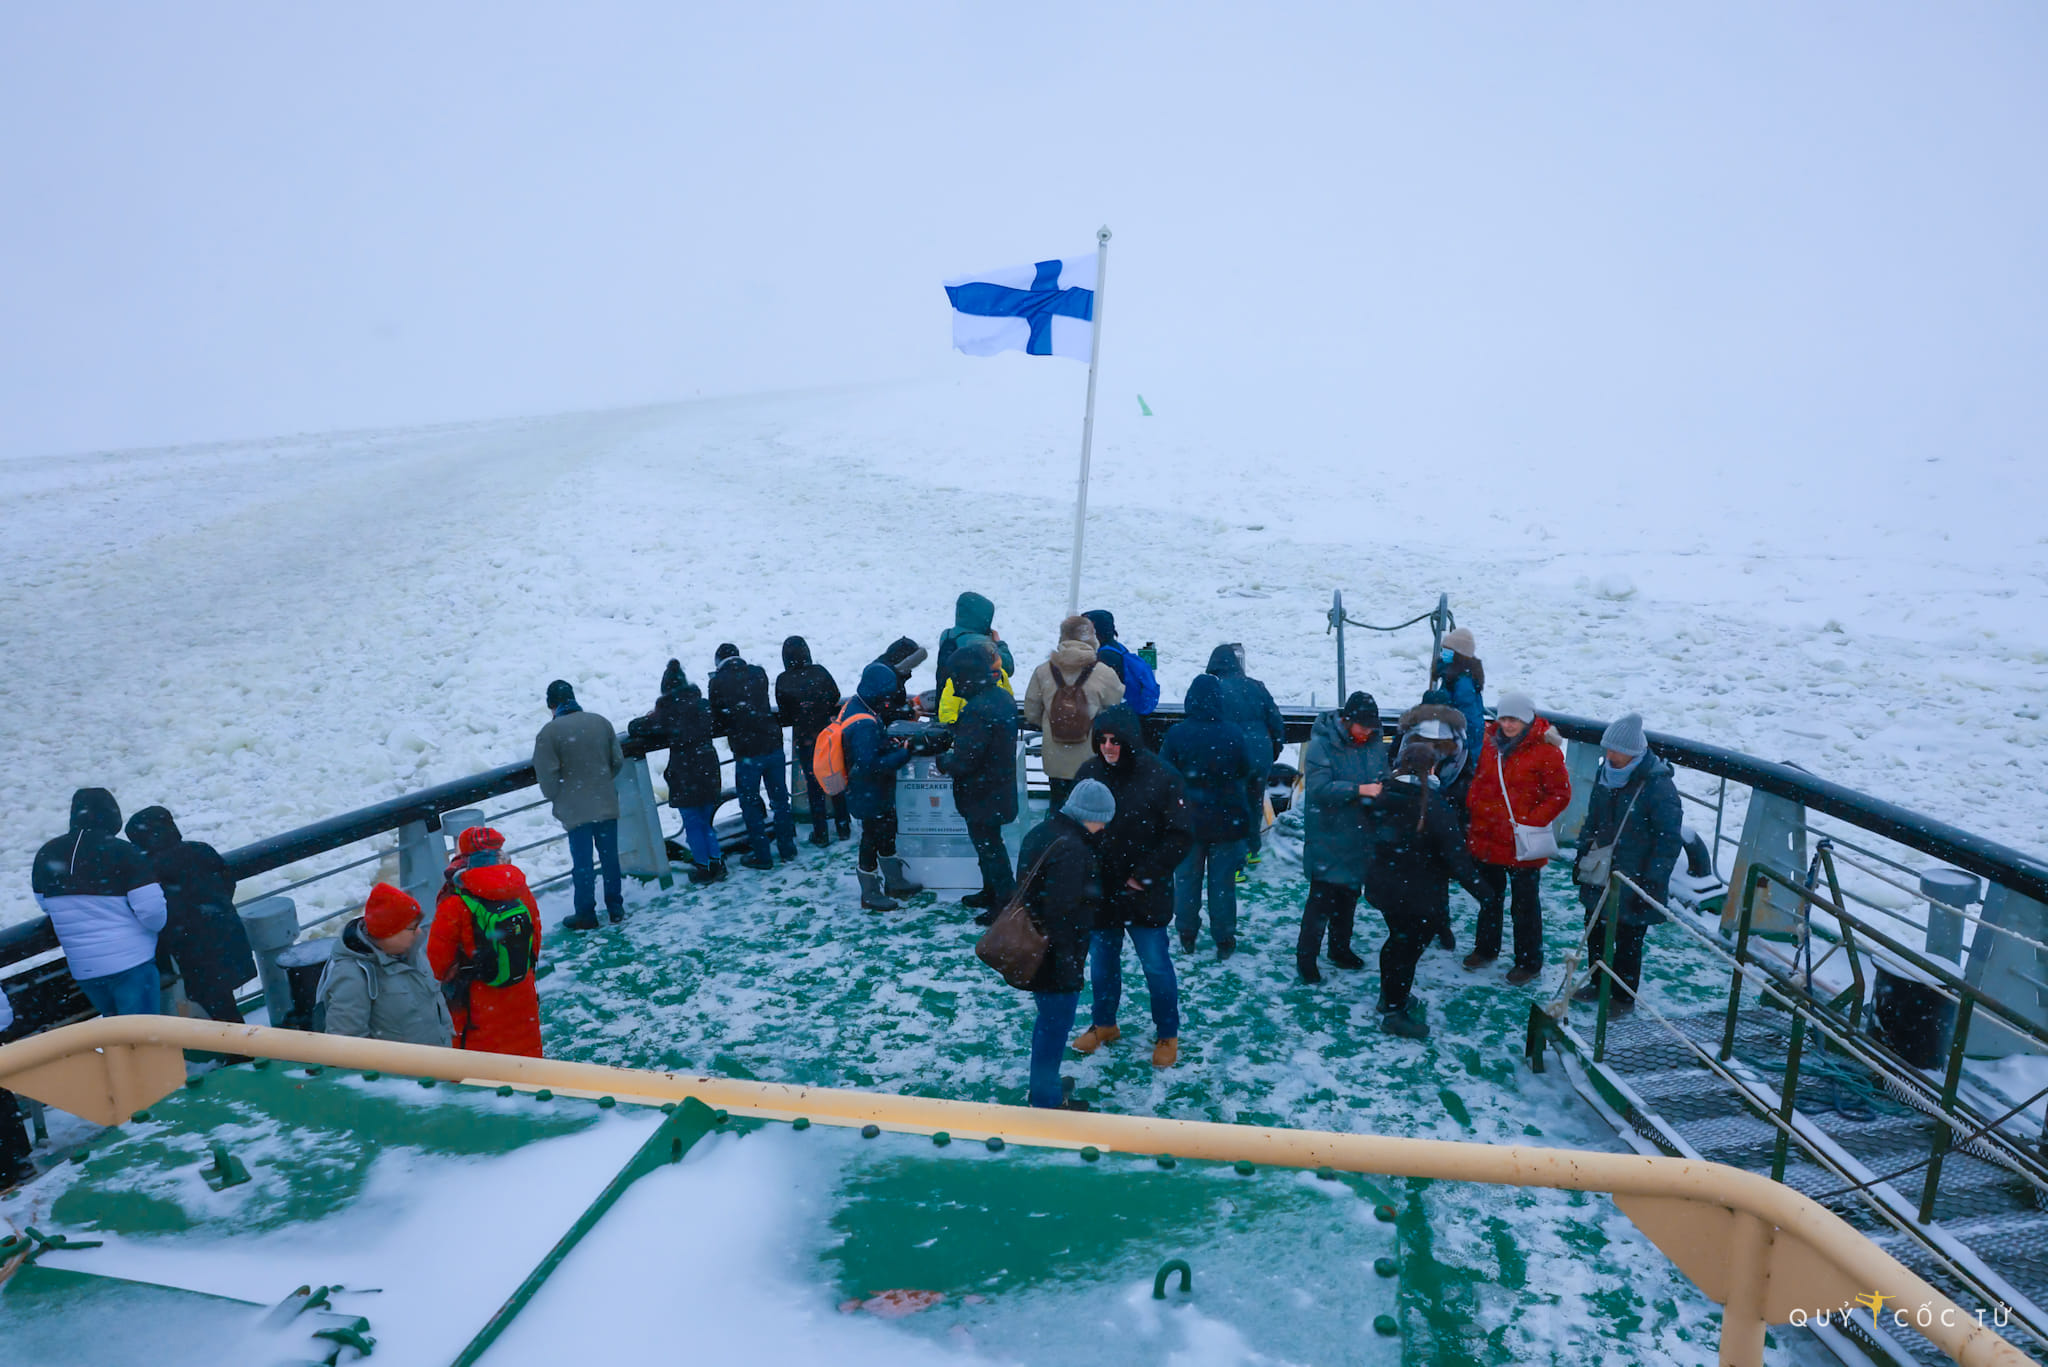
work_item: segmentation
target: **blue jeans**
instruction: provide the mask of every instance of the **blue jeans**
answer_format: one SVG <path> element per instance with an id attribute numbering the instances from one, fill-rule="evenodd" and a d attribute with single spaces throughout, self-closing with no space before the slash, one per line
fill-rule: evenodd
<path id="1" fill-rule="evenodd" d="M 1180 1025 L 1176 979 L 1168 947 L 1167 929 L 1130 927 L 1108 930 L 1098 929 L 1092 932 L 1090 950 L 1090 975 L 1092 990 L 1092 1025 L 1099 1027 L 1116 1024 L 1122 988 L 1121 969 L 1122 942 L 1127 933 L 1136 951 L 1145 977 L 1157 1039 L 1177 1039 Z"/>
<path id="2" fill-rule="evenodd" d="M 1182 941 L 1194 942 L 1200 931 L 1204 884 L 1206 876 L 1212 938 L 1217 945 L 1234 944 L 1237 907 L 1235 874 L 1245 861 L 1246 843 L 1242 838 L 1206 843 L 1197 842 L 1175 872 L 1175 908 L 1177 929 Z"/>
<path id="3" fill-rule="evenodd" d="M 1063 1102 L 1060 1068 L 1078 1008 L 1079 993 L 1035 993 L 1037 1016 L 1032 1037 L 1028 1093 L 1028 1102 L 1032 1107 L 1059 1108 Z"/>
<path id="4" fill-rule="evenodd" d="M 702 806 L 680 808 L 686 840 L 695 863 L 701 867 L 717 861 L 722 854 L 713 826 L 713 820 L 716 810 L 715 804 Z"/>
<path id="5" fill-rule="evenodd" d="M 768 815 L 761 798 L 760 788 L 765 784 L 773 814 L 775 845 L 782 858 L 796 857 L 795 830 L 789 798 L 783 752 L 779 749 L 767 755 L 736 759 L 734 763 L 734 783 L 748 834 L 750 854 L 766 857 L 770 851 L 767 822 Z"/>
<path id="6" fill-rule="evenodd" d="M 567 834 L 572 863 L 573 906 L 575 915 L 582 918 L 594 917 L 596 872 L 593 855 L 602 863 L 605 901 L 608 912 L 622 914 L 624 908 L 621 870 L 619 861 L 617 819 L 587 823 L 570 829 Z"/>
<path id="7" fill-rule="evenodd" d="M 78 981 L 77 985 L 98 1013 L 105 1017 L 132 1015 L 161 1014 L 161 982 L 156 962 L 152 959 L 136 966 L 113 974 Z"/>

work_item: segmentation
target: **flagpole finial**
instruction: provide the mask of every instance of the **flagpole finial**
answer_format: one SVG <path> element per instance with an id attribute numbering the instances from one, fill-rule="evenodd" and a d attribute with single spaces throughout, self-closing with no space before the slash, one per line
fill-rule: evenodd
<path id="1" fill-rule="evenodd" d="M 1099 244 L 1106 244 L 1112 236 L 1111 231 L 1106 224 L 1098 229 L 1097 238 Z"/>

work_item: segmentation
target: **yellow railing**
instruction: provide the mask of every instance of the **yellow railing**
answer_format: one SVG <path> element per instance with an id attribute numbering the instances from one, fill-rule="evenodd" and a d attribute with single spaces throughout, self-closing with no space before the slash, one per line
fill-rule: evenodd
<path id="1" fill-rule="evenodd" d="M 944 1130 L 963 1140 L 999 1135 L 1010 1142 L 1305 1168 L 1324 1167 L 1363 1174 L 1608 1193 L 1645 1234 L 1708 1298 L 1724 1306 L 1720 1356 L 1722 1364 L 1760 1364 L 1766 1328 L 1862 1305 L 1890 1332 L 1918 1332 L 1953 1360 L 1976 1367 L 2013 1367 L 2034 1361 L 1822 1206 L 1786 1186 L 1725 1165 L 1662 1157 L 1291 1130 L 1088 1112 L 1057 1111 L 691 1076 L 150 1016 L 91 1020 L 0 1047 L 0 1086 L 101 1124 L 117 1124 L 183 1085 L 185 1049 L 237 1054 L 332 1067 L 658 1103 L 692 1097 L 735 1114 L 926 1133 Z"/>

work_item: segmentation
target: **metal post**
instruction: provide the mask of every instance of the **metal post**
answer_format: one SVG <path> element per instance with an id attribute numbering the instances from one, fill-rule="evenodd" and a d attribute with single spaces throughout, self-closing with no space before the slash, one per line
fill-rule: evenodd
<path id="1" fill-rule="evenodd" d="M 1954 1115 L 1971 1018 L 1977 998 L 1965 992 L 1959 1007 L 1941 1094 L 1941 1109 L 1945 1115 Z M 1936 1124 L 1934 1128 L 1931 1156 L 1927 1168 L 1918 1217 L 1923 1224 L 1933 1221 L 1942 1167 L 1953 1138 L 1952 1128 L 1946 1124 Z"/>
<path id="2" fill-rule="evenodd" d="M 1068 612 L 1069 617 L 1078 614 L 1079 592 L 1085 530 L 1085 524 L 1101 331 L 1105 296 L 1107 247 L 1112 232 L 1104 225 L 1097 231 L 1098 251 L 1097 272 L 1091 310 L 1091 351 L 1077 497 Z"/>
<path id="3" fill-rule="evenodd" d="M 1722 1043 L 1718 1055 L 1719 1061 L 1726 1062 L 1732 1058 L 1745 971 L 1748 960 L 1748 943 L 1752 921 L 1751 908 L 1765 871 L 1759 866 L 1752 866 L 1747 871 L 1735 907 L 1738 928 L 1735 944 L 1735 966 L 1733 970 Z"/>
<path id="4" fill-rule="evenodd" d="M 1789 1152 L 1789 1127 L 1795 1107 L 1804 1038 L 1805 1016 L 1794 1012 L 1779 1111 L 1781 1124 L 1776 1137 L 1771 1169 L 1772 1180 L 1782 1182 Z"/>
<path id="5" fill-rule="evenodd" d="M 1596 909 L 1596 916 L 1602 918 L 1603 940 L 1601 970 L 1596 974 L 1599 984 L 1595 1036 L 1593 1056 L 1596 1063 L 1604 1061 L 1613 983 L 1613 964 L 1616 946 L 1619 900 L 1615 894 L 1616 882 L 1611 875 Z"/>
<path id="6" fill-rule="evenodd" d="M 257 964 L 266 1008 L 273 1024 L 281 1024 L 292 1006 L 287 975 L 278 961 L 278 954 L 295 942 L 299 929 L 295 903 L 290 897 L 274 896 L 255 900 L 238 909 Z"/>
<path id="7" fill-rule="evenodd" d="M 399 830 L 399 887 L 419 903 L 427 923 L 431 924 L 439 890 L 445 877 L 449 851 L 438 816 L 430 815 L 427 819 L 408 821 Z"/>
<path id="8" fill-rule="evenodd" d="M 1333 593 L 1333 600 L 1330 612 L 1330 620 L 1336 636 L 1337 668 L 1337 698 L 1340 709 L 1347 698 L 1345 620 L 1340 589 Z"/>

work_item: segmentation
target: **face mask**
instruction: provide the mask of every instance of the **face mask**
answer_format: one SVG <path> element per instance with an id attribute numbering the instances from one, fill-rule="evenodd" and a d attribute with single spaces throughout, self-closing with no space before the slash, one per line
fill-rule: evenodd
<path id="1" fill-rule="evenodd" d="M 1440 652 L 1440 658 L 1443 663 L 1448 664 L 1454 660 L 1455 656 L 1455 652 L 1449 648 L 1443 648 Z"/>

